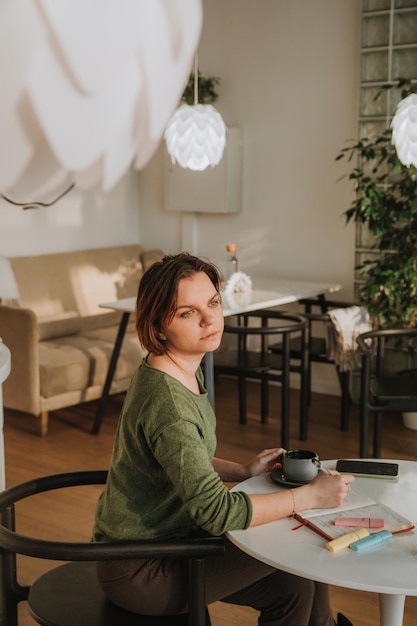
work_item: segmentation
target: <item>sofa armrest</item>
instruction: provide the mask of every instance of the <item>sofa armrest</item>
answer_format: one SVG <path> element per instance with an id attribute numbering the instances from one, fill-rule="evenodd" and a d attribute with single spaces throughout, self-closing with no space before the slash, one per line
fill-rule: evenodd
<path id="1" fill-rule="evenodd" d="M 0 336 L 11 352 L 11 371 L 9 376 L 3 384 L 3 401 L 5 407 L 37 415 L 41 413 L 40 402 L 40 382 L 38 345 L 39 341 L 39 334 L 36 316 L 32 310 L 23 308 L 0 305 Z"/>

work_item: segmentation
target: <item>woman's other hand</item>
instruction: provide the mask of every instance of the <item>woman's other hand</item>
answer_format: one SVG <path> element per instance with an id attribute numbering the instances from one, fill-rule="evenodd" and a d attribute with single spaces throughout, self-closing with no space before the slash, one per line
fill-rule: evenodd
<path id="1" fill-rule="evenodd" d="M 248 477 L 257 476 L 265 472 L 269 472 L 282 466 L 279 460 L 280 457 L 286 450 L 282 448 L 274 448 L 272 449 L 266 449 L 262 451 L 250 462 L 245 467 L 246 473 Z"/>

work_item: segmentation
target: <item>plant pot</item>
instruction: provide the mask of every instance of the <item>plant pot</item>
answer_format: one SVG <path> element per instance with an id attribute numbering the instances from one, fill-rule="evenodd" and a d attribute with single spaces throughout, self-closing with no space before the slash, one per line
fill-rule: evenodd
<path id="1" fill-rule="evenodd" d="M 403 412 L 402 415 L 403 419 L 403 423 L 406 428 L 417 431 L 417 412 Z"/>

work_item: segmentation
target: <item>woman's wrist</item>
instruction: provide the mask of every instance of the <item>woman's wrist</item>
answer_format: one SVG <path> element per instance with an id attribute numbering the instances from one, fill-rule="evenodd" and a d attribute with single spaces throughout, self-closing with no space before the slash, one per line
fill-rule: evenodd
<path id="1" fill-rule="evenodd" d="M 250 465 L 248 464 L 241 464 L 238 469 L 238 480 L 241 481 L 245 480 L 251 477 L 252 475 L 250 469 Z"/>
<path id="2" fill-rule="evenodd" d="M 311 485 L 308 484 L 297 488 L 296 501 L 295 508 L 295 512 L 298 512 L 315 508 L 313 495 Z"/>

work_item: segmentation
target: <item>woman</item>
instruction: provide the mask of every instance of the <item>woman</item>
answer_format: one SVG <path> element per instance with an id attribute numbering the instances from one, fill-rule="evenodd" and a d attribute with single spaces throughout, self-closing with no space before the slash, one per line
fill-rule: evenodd
<path id="1" fill-rule="evenodd" d="M 203 532 L 218 536 L 228 531 L 270 522 L 306 509 L 336 507 L 343 502 L 353 476 L 321 474 L 309 484 L 296 489 L 257 495 L 228 491 L 223 481 L 237 482 L 278 467 L 277 459 L 283 448 L 264 450 L 246 465 L 216 458 L 215 417 L 204 388 L 200 365 L 205 352 L 216 350 L 220 345 L 224 323 L 219 290 L 220 280 L 218 271 L 212 264 L 186 253 L 169 256 L 151 266 L 142 277 L 137 296 L 136 328 L 140 342 L 149 352 L 133 377 L 125 400 L 115 440 L 107 484 L 98 502 L 94 532 L 94 541 L 185 538 Z M 226 552 L 222 557 L 210 557 L 206 562 L 206 600 L 208 604 L 217 600 L 250 606 L 260 611 L 259 624 L 286 626 L 334 626 L 326 586 L 279 571 L 245 554 L 225 538 Z M 180 559 L 98 562 L 98 576 L 105 593 L 117 604 L 131 611 L 146 614 L 175 614 L 187 611 L 186 588 Z"/>

